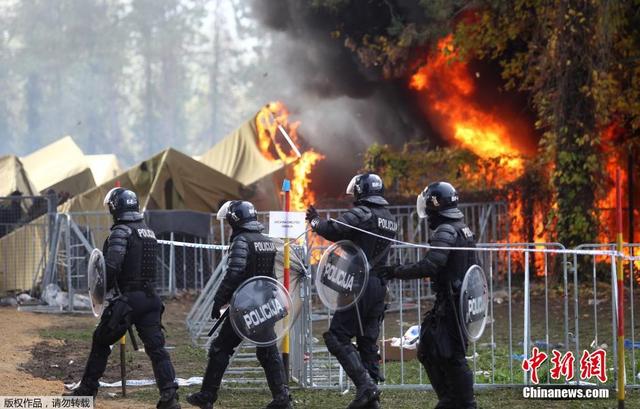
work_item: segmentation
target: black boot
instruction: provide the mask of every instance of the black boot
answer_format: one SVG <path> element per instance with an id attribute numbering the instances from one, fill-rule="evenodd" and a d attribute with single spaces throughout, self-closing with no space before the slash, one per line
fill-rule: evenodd
<path id="1" fill-rule="evenodd" d="M 62 396 L 91 396 L 95 399 L 97 395 L 98 390 L 94 388 L 91 388 L 87 386 L 82 383 L 77 387 L 69 392 L 63 393 Z"/>
<path id="2" fill-rule="evenodd" d="M 161 392 L 160 398 L 156 406 L 159 409 L 181 409 L 181 406 L 178 401 L 178 396 L 177 391 L 174 387 L 169 389 L 166 389 Z"/>
<path id="3" fill-rule="evenodd" d="M 264 369 L 269 388 L 272 394 L 273 400 L 264 409 L 292 409 L 291 400 L 287 383 L 287 378 L 284 370 L 284 366 L 280 355 L 277 348 L 275 347 L 257 348 L 256 354 L 261 365 Z"/>
<path id="4" fill-rule="evenodd" d="M 344 353 L 336 355 L 336 357 L 356 387 L 356 396 L 347 408 L 354 409 L 374 407 L 379 400 L 380 392 L 370 376 L 367 370 L 363 365 L 358 353 L 355 349 Z"/>
<path id="5" fill-rule="evenodd" d="M 188 403 L 194 406 L 198 407 L 202 409 L 213 409 L 213 404 L 217 399 L 217 395 L 210 392 L 205 392 L 201 391 L 188 395 L 186 399 Z"/>
<path id="6" fill-rule="evenodd" d="M 211 409 L 218 398 L 218 391 L 220 387 L 224 373 L 229 363 L 229 355 L 222 350 L 218 350 L 214 347 L 210 352 L 209 359 L 200 392 L 194 393 L 187 396 L 187 402 L 202 409 Z"/>

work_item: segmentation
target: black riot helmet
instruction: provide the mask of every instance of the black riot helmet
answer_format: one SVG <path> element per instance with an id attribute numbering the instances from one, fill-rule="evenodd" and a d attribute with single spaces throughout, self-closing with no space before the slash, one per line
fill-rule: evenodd
<path id="1" fill-rule="evenodd" d="M 422 218 L 429 216 L 430 218 L 441 217 L 458 220 L 464 217 L 463 213 L 458 208 L 459 197 L 454 187 L 450 184 L 446 182 L 436 182 L 431 184 L 417 197 L 417 209 L 418 215 Z"/>
<path id="2" fill-rule="evenodd" d="M 226 220 L 234 229 L 239 228 L 254 228 L 261 225 L 257 220 L 257 213 L 254 206 L 251 202 L 238 200 L 228 201 L 220 208 L 217 214 L 217 220 Z"/>
<path id="3" fill-rule="evenodd" d="M 369 173 L 362 174 L 359 174 L 353 177 L 347 188 L 346 193 L 354 196 L 357 202 L 367 202 L 380 205 L 387 205 L 389 204 L 384 197 L 384 185 L 382 179 L 377 174 Z"/>
<path id="4" fill-rule="evenodd" d="M 107 206 L 111 215 L 113 216 L 114 222 L 122 222 L 143 220 L 143 217 L 139 210 L 139 203 L 136 195 L 133 191 L 118 187 L 117 187 L 110 190 L 105 197 L 103 204 Z"/>

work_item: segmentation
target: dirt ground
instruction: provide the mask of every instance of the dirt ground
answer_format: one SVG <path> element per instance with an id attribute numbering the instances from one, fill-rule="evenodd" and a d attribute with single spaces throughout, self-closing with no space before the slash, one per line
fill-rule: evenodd
<path id="1" fill-rule="evenodd" d="M 18 312 L 15 308 L 3 307 L 0 311 L 0 330 L 4 335 L 4 342 L 0 343 L 0 395 L 60 395 L 64 390 L 63 382 L 34 376 L 23 368 L 32 358 L 31 351 L 36 344 L 43 343 L 50 347 L 50 352 L 55 350 L 63 342 L 59 340 L 45 340 L 40 336 L 41 329 L 62 326 L 69 318 L 61 315 Z M 149 406 L 138 401 L 126 399 L 111 400 L 107 398 L 98 400 L 96 407 L 105 409 L 116 408 L 144 408 Z M 88 353 L 88 344 L 80 352 Z"/>

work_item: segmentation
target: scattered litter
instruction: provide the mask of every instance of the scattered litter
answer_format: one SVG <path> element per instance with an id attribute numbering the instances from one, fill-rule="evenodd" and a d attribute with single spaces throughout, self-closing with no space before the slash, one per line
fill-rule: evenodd
<path id="1" fill-rule="evenodd" d="M 629 339 L 625 339 L 624 341 L 624 345 L 625 349 L 640 349 L 640 341 L 633 342 Z"/>
<path id="2" fill-rule="evenodd" d="M 16 306 L 18 303 L 17 299 L 15 297 L 9 296 L 8 297 L 4 297 L 0 298 L 0 306 Z"/>
<path id="3" fill-rule="evenodd" d="M 58 285 L 54 283 L 50 283 L 45 288 L 42 299 L 50 306 L 58 306 L 63 308 L 68 307 L 69 301 L 68 292 L 62 291 Z M 74 294 L 73 301 L 73 308 L 84 309 L 91 309 L 91 302 L 88 296 L 81 294 Z"/>
<path id="4" fill-rule="evenodd" d="M 541 349 L 547 349 L 545 348 L 554 349 L 562 348 L 564 344 L 558 343 L 547 343 L 546 341 L 542 340 L 535 340 L 534 342 L 533 340 L 533 345 Z"/>
<path id="5" fill-rule="evenodd" d="M 581 380 L 579 381 L 570 381 L 566 383 L 569 385 L 576 385 L 593 386 L 597 386 L 597 384 L 596 383 L 588 382 Z"/>
<path id="6" fill-rule="evenodd" d="M 34 299 L 30 295 L 26 293 L 22 293 L 17 296 L 17 299 L 18 303 L 22 304 L 33 301 Z"/>
<path id="7" fill-rule="evenodd" d="M 597 339 L 594 339 L 590 344 L 590 348 L 595 350 L 596 349 L 601 348 L 606 349 L 608 344 L 604 343 L 598 346 Z M 604 345 L 604 348 L 603 347 Z"/>
<path id="8" fill-rule="evenodd" d="M 419 340 L 420 329 L 420 325 L 413 325 L 406 331 L 402 338 L 395 337 L 391 338 L 390 346 L 395 347 L 401 347 L 407 349 L 416 349 L 418 338 Z"/>
<path id="9" fill-rule="evenodd" d="M 477 376 L 483 376 L 488 377 L 490 376 L 490 372 L 485 370 L 478 370 L 480 371 L 476 371 L 475 374 Z"/>
<path id="10" fill-rule="evenodd" d="M 70 360 L 68 364 L 68 365 L 72 365 L 74 362 L 74 360 Z"/>
<path id="11" fill-rule="evenodd" d="M 466 359 L 471 360 L 472 360 L 479 357 L 479 354 L 477 352 L 473 352 L 475 353 L 471 356 L 465 356 Z"/>
<path id="12" fill-rule="evenodd" d="M 187 379 L 183 378 L 176 378 L 175 380 L 181 387 L 185 386 L 200 385 L 202 384 L 203 377 L 196 376 L 198 377 L 191 377 Z M 155 380 L 151 379 L 143 379 L 141 380 L 127 380 L 125 385 L 134 387 L 137 386 L 146 386 L 155 385 Z M 112 383 L 100 381 L 100 387 L 112 388 L 121 387 L 122 382 L 120 381 L 114 382 Z M 65 388 L 69 390 L 74 390 L 79 386 L 80 382 L 73 382 L 75 383 L 65 384 Z"/>
<path id="13" fill-rule="evenodd" d="M 51 364 L 50 367 L 53 368 L 59 368 L 59 365 L 57 364 Z"/>
<path id="14" fill-rule="evenodd" d="M 508 292 L 504 290 L 497 290 L 499 291 L 494 291 L 493 296 L 493 301 L 497 303 L 498 304 L 502 304 L 509 296 Z"/>
<path id="15" fill-rule="evenodd" d="M 600 304 L 601 303 L 607 301 L 604 299 L 589 299 L 588 301 L 588 305 L 593 305 L 595 304 L 596 306 Z"/>

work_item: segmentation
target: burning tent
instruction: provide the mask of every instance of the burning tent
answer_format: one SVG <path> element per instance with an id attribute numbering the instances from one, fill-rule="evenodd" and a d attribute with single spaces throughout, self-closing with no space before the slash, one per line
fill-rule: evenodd
<path id="1" fill-rule="evenodd" d="M 241 183 L 259 199 L 254 203 L 259 210 L 271 210 L 280 208 L 279 193 L 279 185 L 284 177 L 284 162 L 277 160 L 269 160 L 259 151 L 257 131 L 254 117 L 242 125 L 235 131 L 229 135 L 198 158 L 199 161 L 227 176 Z"/>
<path id="2" fill-rule="evenodd" d="M 202 162 L 245 185 L 254 196 L 265 201 L 256 201 L 257 208 L 264 210 L 281 208 L 279 200 L 280 185 L 285 176 L 292 180 L 291 205 L 293 210 L 301 210 L 315 201 L 314 195 L 310 188 L 310 174 L 314 166 L 324 156 L 310 149 L 301 149 L 297 132 L 298 122 L 290 123 L 288 110 L 282 102 L 271 102 L 265 106 L 252 118 L 197 159 Z"/>
<path id="3" fill-rule="evenodd" d="M 66 192 L 72 196 L 82 193 L 96 186 L 95 181 L 88 162 L 82 150 L 78 147 L 70 136 L 66 136 L 30 154 L 22 159 L 25 168 L 37 191 L 44 195 L 50 188 L 59 193 Z"/>

